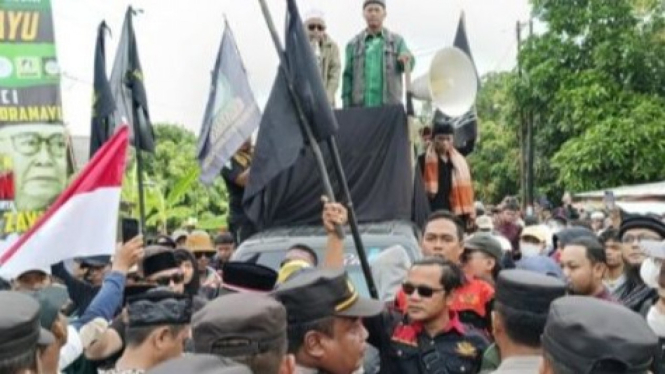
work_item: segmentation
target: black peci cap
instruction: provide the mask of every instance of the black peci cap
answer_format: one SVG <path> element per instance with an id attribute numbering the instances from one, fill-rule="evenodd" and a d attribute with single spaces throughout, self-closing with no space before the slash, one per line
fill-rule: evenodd
<path id="1" fill-rule="evenodd" d="M 127 303 L 127 309 L 129 317 L 128 327 L 143 327 L 165 325 L 185 325 L 190 323 L 192 315 L 192 300 L 189 296 L 172 292 L 166 288 L 156 288 L 147 292 L 128 298 Z"/>
<path id="2" fill-rule="evenodd" d="M 661 239 L 665 239 L 665 224 L 654 217 L 642 215 L 633 215 L 628 217 L 621 222 L 619 236 L 622 237 L 628 230 L 635 229 L 647 229 L 655 232 L 660 235 Z"/>
<path id="3" fill-rule="evenodd" d="M 224 264 L 222 270 L 222 291 L 231 292 L 262 292 L 266 293 L 274 290 L 278 275 L 276 271 L 268 267 L 253 263 L 232 261 Z"/>
<path id="4" fill-rule="evenodd" d="M 155 252 L 144 257 L 141 266 L 144 277 L 148 277 L 161 271 L 179 268 L 179 266 L 174 253 L 171 249 L 159 246 L 149 247 L 148 246 L 147 251 L 153 250 Z"/>

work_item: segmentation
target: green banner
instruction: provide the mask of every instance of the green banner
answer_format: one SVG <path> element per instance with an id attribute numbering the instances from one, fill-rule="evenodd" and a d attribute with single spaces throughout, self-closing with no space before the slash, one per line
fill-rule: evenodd
<path id="1" fill-rule="evenodd" d="M 32 226 L 43 212 L 57 197 L 65 186 L 67 179 L 67 144 L 62 112 L 60 86 L 60 69 L 57 61 L 51 0 L 0 0 L 0 237 L 24 232 Z"/>

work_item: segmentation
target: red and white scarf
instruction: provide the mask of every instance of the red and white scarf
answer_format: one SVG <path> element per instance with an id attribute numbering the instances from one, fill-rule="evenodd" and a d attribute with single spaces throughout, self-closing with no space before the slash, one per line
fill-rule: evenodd
<path id="1" fill-rule="evenodd" d="M 460 154 L 454 147 L 449 153 L 448 156 L 453 166 L 452 171 L 452 188 L 450 198 L 450 203 L 453 213 L 457 215 L 468 215 L 475 218 L 474 193 L 470 170 L 464 156 Z M 426 192 L 431 197 L 437 194 L 439 190 L 439 161 L 440 157 L 434 149 L 432 144 L 426 150 L 424 172 L 423 178 Z"/>

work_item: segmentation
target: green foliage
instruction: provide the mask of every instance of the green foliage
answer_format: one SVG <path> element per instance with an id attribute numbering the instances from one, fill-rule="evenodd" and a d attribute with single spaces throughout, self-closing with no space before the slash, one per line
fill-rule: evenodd
<path id="1" fill-rule="evenodd" d="M 665 155 L 663 142 L 665 111 L 663 99 L 665 95 L 665 39 L 662 2 L 650 0 L 532 0 L 534 16 L 545 23 L 547 32 L 530 38 L 524 45 L 519 57 L 524 73 L 524 79 L 513 87 L 512 95 L 518 106 L 534 114 L 536 133 L 536 185 L 542 191 L 551 193 L 565 189 L 577 191 L 650 181 L 665 178 L 660 163 Z"/>
<path id="2" fill-rule="evenodd" d="M 198 182 L 199 166 L 195 158 L 197 142 L 194 134 L 180 126 L 169 124 L 159 124 L 154 126 L 157 145 L 155 155 L 143 153 L 144 167 L 146 218 L 149 229 L 162 232 L 171 231 L 178 227 L 189 217 L 198 218 L 198 227 L 209 230 L 216 230 L 226 225 L 226 215 L 228 208 L 228 201 L 223 181 L 219 177 L 210 188 Z M 129 214 L 138 218 L 138 185 L 135 160 L 133 156 L 123 186 L 123 201 L 129 202 L 133 208 Z"/>
<path id="3" fill-rule="evenodd" d="M 475 149 L 468 159 L 473 174 L 474 186 L 478 199 L 487 202 L 497 202 L 507 195 L 516 193 L 516 187 L 519 188 L 519 147 L 516 130 L 517 122 L 511 115 L 514 109 L 513 99 L 510 95 L 510 86 L 515 84 L 515 75 L 511 73 L 491 73 L 483 78 L 483 88 L 480 92 L 477 101 L 477 108 L 480 125 L 480 140 Z"/>
<path id="4" fill-rule="evenodd" d="M 546 31 L 525 41 L 518 57 L 523 71 L 522 79 L 518 78 L 517 71 L 489 74 L 483 78 L 483 87 L 476 102 L 480 123 L 480 141 L 474 153 L 469 157 L 478 198 L 488 202 L 496 202 L 506 195 L 520 193 L 519 174 L 520 116 L 533 114 L 535 133 L 535 179 L 536 195 L 546 194 L 554 201 L 563 190 L 580 191 L 665 179 L 665 169 L 661 165 L 665 154 L 665 26 L 663 2 L 656 0 L 532 0 L 534 18 L 545 24 Z"/>

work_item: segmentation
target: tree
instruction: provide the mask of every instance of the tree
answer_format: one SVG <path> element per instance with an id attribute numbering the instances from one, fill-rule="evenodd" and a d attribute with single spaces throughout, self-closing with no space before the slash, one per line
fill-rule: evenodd
<path id="1" fill-rule="evenodd" d="M 154 126 L 157 145 L 155 155 L 144 154 L 145 166 L 144 170 L 146 213 L 147 224 L 150 229 L 162 232 L 170 232 L 181 225 L 189 217 L 198 219 L 198 227 L 207 230 L 217 230 L 226 225 L 226 216 L 228 209 L 228 200 L 224 183 L 219 178 L 210 188 L 198 183 L 199 168 L 195 157 L 197 142 L 194 134 L 180 126 L 171 124 L 159 124 Z M 134 206 L 130 213 L 133 217 L 138 217 L 138 199 L 135 163 L 132 157 L 123 186 L 123 200 Z"/>
<path id="2" fill-rule="evenodd" d="M 663 122 L 665 118 L 665 63 L 662 58 L 665 54 L 665 27 L 662 2 L 653 0 L 570 0 L 564 1 L 532 0 L 534 15 L 546 25 L 547 31 L 528 40 L 519 57 L 525 72 L 525 78 L 512 87 L 512 94 L 520 107 L 527 111 L 532 111 L 536 120 L 536 185 L 550 194 L 563 188 L 577 191 L 591 189 L 598 189 L 624 184 L 645 182 L 665 178 L 665 170 L 659 166 L 665 154 Z"/>
<path id="3" fill-rule="evenodd" d="M 480 139 L 474 151 L 468 158 L 474 181 L 474 188 L 478 199 L 488 203 L 494 203 L 500 201 L 504 196 L 516 194 L 519 190 L 519 146 L 517 138 L 517 124 L 516 117 L 512 116 L 514 109 L 514 100 L 511 95 L 510 86 L 515 84 L 516 75 L 510 71 L 501 73 L 490 73 L 482 78 L 482 84 L 483 88 L 479 93 L 476 104 L 478 114 Z"/>

